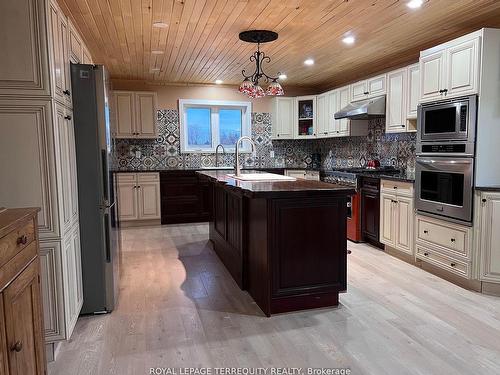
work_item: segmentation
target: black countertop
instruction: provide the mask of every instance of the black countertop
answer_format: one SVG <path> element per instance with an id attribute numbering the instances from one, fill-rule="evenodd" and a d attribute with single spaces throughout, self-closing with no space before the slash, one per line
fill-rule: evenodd
<path id="1" fill-rule="evenodd" d="M 278 197 L 302 195 L 309 195 L 340 194 L 351 195 L 355 194 L 355 190 L 351 187 L 342 185 L 310 180 L 300 179 L 293 181 L 244 181 L 233 178 L 227 175 L 227 171 L 216 170 L 210 171 L 197 171 L 198 174 L 211 180 L 211 181 L 223 184 L 229 188 L 241 190 L 244 195 L 251 197 Z"/>

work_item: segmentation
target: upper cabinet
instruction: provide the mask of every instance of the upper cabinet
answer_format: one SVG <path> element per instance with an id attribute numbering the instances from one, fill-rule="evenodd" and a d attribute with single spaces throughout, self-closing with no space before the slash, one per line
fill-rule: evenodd
<path id="1" fill-rule="evenodd" d="M 156 93 L 152 92 L 114 91 L 114 105 L 112 108 L 114 112 L 114 136 L 117 138 L 156 138 L 158 134 L 158 128 L 156 118 L 157 105 L 156 104 Z"/>
<path id="2" fill-rule="evenodd" d="M 407 119 L 417 119 L 417 108 L 420 97 L 420 67 L 418 63 L 407 67 L 407 83 L 408 81 L 407 90 L 407 98 L 406 102 L 407 106 Z"/>
<path id="3" fill-rule="evenodd" d="M 386 113 L 386 132 L 397 132 L 404 131 L 406 127 L 406 117 L 407 85 L 407 69 L 403 68 L 391 72 L 387 74 L 387 82 Z"/>
<path id="4" fill-rule="evenodd" d="M 272 139 L 293 139 L 293 132 L 295 120 L 295 106 L 296 102 L 295 97 L 274 97 L 273 100 L 272 125 Z"/>
<path id="5" fill-rule="evenodd" d="M 303 96 L 296 98 L 296 103 L 295 134 L 295 138 L 316 138 L 316 96 Z"/>
<path id="6" fill-rule="evenodd" d="M 420 102 L 424 102 L 467 95 L 477 94 L 479 92 L 480 36 L 475 33 L 469 35 L 430 49 L 420 53 L 420 71 L 421 89 Z"/>
<path id="7" fill-rule="evenodd" d="M 48 67 L 45 0 L 1 0 L 0 6 L 0 48 L 2 52 L 0 74 L 0 96 L 50 96 L 50 83 Z"/>
<path id="8" fill-rule="evenodd" d="M 68 39 L 69 51 L 69 57 L 71 62 L 76 63 L 82 63 L 83 61 L 84 46 L 82 41 L 75 27 L 70 20 L 68 21 L 69 31 Z"/>
<path id="9" fill-rule="evenodd" d="M 381 75 L 357 82 L 351 85 L 351 96 L 350 101 L 352 102 L 360 100 L 367 99 L 374 97 L 379 96 L 386 94 L 386 74 Z"/>

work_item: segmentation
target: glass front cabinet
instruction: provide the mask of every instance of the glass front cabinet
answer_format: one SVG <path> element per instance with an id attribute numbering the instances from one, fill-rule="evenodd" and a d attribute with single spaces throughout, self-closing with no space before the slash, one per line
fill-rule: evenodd
<path id="1" fill-rule="evenodd" d="M 295 138 L 316 138 L 316 96 L 302 96 L 296 98 L 297 103 L 296 108 L 297 119 L 295 129 Z"/>

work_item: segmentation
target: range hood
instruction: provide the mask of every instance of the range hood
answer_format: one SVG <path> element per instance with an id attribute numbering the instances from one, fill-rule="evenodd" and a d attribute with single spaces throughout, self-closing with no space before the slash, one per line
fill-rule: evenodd
<path id="1" fill-rule="evenodd" d="M 341 119 L 345 118 L 357 120 L 362 119 L 368 119 L 374 117 L 378 117 L 385 116 L 385 102 L 386 96 L 381 96 L 365 100 L 357 101 L 349 104 L 334 114 L 334 119 Z"/>

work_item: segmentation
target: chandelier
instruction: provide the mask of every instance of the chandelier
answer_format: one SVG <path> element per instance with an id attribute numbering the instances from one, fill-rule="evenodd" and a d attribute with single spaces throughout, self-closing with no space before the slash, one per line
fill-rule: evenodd
<path id="1" fill-rule="evenodd" d="M 246 94 L 251 98 L 258 98 L 263 97 L 266 95 L 272 96 L 279 95 L 284 95 L 284 91 L 278 80 L 280 73 L 275 77 L 270 76 L 265 73 L 263 69 L 263 62 L 270 63 L 271 58 L 260 51 L 260 44 L 273 41 L 277 39 L 279 35 L 275 32 L 266 30 L 250 30 L 239 33 L 239 38 L 240 40 L 251 43 L 257 43 L 257 51 L 250 57 L 250 61 L 256 64 L 255 70 L 252 74 L 247 75 L 245 70 L 242 70 L 242 74 L 244 79 L 239 88 L 239 92 Z M 262 87 L 261 88 L 259 81 L 262 77 L 268 85 L 265 91 Z"/>

